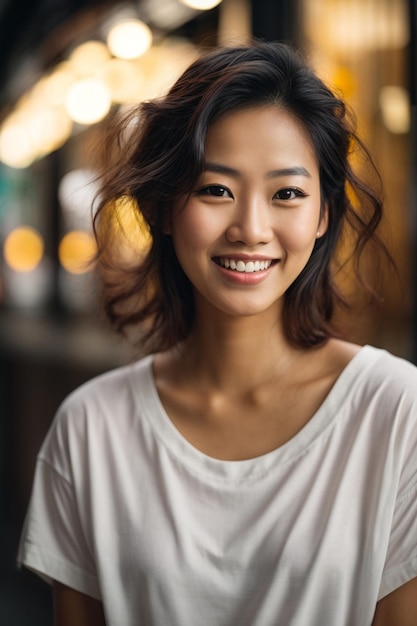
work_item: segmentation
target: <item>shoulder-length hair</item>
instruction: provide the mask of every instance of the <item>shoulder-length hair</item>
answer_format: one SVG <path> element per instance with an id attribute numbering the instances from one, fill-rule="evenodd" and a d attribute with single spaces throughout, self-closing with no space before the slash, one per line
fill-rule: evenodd
<path id="1" fill-rule="evenodd" d="M 373 169 L 373 161 L 355 133 L 353 121 L 344 104 L 316 75 L 297 51 L 282 43 L 256 42 L 251 45 L 216 49 L 195 61 L 182 75 L 164 97 L 140 104 L 127 118 L 116 122 L 110 135 L 113 164 L 104 172 L 94 224 L 98 245 L 98 259 L 103 279 L 105 310 L 111 322 L 120 331 L 131 325 L 139 325 L 142 346 L 149 352 L 167 349 L 185 339 L 192 329 L 194 320 L 193 288 L 178 262 L 167 227 L 172 207 L 191 192 L 204 167 L 206 134 L 211 124 L 227 112 L 264 105 L 273 105 L 290 112 L 304 127 L 314 146 L 319 166 L 322 208 L 327 205 L 329 220 L 327 233 L 318 239 L 307 265 L 284 295 L 283 324 L 287 338 L 294 346 L 309 347 L 320 345 L 333 334 L 332 323 L 335 305 L 342 300 L 333 277 L 332 262 L 342 231 L 347 223 L 355 234 L 354 257 L 358 262 L 366 243 L 372 240 L 382 247 L 375 232 L 382 216 L 382 203 L 378 194 L 355 174 L 350 165 L 350 152 L 361 149 Z M 117 212 L 118 200 L 128 197 L 143 218 L 151 235 L 151 244 L 145 255 L 138 255 L 137 263 L 128 267 L 119 264 L 108 237 L 114 223 L 119 219 Z"/>

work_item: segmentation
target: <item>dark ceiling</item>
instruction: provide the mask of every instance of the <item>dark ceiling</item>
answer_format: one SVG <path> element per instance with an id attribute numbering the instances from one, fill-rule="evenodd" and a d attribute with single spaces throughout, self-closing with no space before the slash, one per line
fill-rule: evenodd
<path id="1" fill-rule="evenodd" d="M 45 43 L 57 29 L 78 14 L 101 11 L 117 3 L 101 2 L 97 0 L 0 0 L 0 80 L 3 88 L 23 58 L 42 52 Z"/>
<path id="2" fill-rule="evenodd" d="M 101 3 L 83 0 L 1 0 L 0 5 L 0 64 L 3 72 L 7 72 L 14 60 L 37 49 L 45 38 L 57 27 L 77 12 L 90 6 Z"/>

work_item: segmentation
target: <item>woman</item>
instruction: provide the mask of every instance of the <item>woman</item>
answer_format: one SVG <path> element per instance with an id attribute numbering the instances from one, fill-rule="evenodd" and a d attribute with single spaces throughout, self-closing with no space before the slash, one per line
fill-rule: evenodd
<path id="1" fill-rule="evenodd" d="M 347 159 L 353 147 L 360 148 L 341 102 L 288 46 L 272 43 L 256 43 L 251 46 L 216 50 L 193 64 L 162 99 L 141 105 L 137 116 L 117 132 L 123 143 L 115 163 L 105 175 L 95 222 L 106 287 L 106 310 L 117 328 L 139 327 L 145 358 L 89 382 L 64 401 L 39 456 L 33 494 L 18 559 L 54 583 L 55 623 L 60 626 L 86 625 L 231 626 L 370 626 L 417 625 L 416 456 L 417 371 L 411 364 L 369 346 L 361 347 L 336 338 L 332 325 L 333 308 L 339 299 L 330 267 L 342 232 L 348 225 L 356 235 L 355 257 L 367 242 L 378 242 L 375 232 L 382 213 L 378 196 L 354 174 Z M 153 240 L 133 271 L 117 266 L 117 251 L 111 245 L 121 199 L 135 200 Z"/>

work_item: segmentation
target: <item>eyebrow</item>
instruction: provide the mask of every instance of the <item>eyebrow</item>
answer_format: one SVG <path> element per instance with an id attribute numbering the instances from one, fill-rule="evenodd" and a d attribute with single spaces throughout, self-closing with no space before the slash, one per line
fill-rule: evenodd
<path id="1" fill-rule="evenodd" d="M 311 178 L 311 175 L 307 169 L 301 166 L 292 167 L 275 170 L 267 173 L 267 178 L 274 178 L 288 176 L 302 176 L 306 177 Z"/>
<path id="2" fill-rule="evenodd" d="M 281 169 L 273 170 L 267 173 L 267 178 L 270 179 L 288 176 L 302 176 L 306 177 L 311 178 L 311 174 L 309 173 L 307 169 L 301 166 L 295 166 L 293 167 L 283 168 Z M 228 175 L 237 178 L 241 175 L 239 171 L 231 167 L 216 163 L 207 162 L 204 167 L 204 171 L 206 171 Z"/>

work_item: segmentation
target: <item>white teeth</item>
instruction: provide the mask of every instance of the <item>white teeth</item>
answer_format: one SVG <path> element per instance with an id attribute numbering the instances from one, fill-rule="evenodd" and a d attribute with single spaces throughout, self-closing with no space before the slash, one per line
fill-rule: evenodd
<path id="1" fill-rule="evenodd" d="M 245 262 L 242 260 L 236 260 L 229 258 L 219 258 L 219 264 L 227 269 L 231 269 L 239 272 L 250 273 L 255 272 L 269 268 L 272 262 L 271 260 L 263 261 L 251 261 Z"/>

